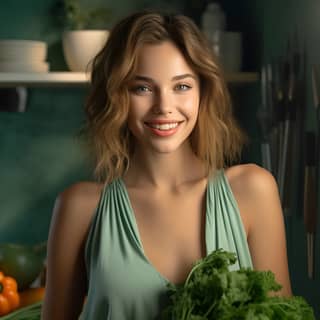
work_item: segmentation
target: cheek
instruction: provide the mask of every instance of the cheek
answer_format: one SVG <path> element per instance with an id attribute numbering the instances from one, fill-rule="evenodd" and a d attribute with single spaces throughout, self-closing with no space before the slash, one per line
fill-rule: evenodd
<path id="1" fill-rule="evenodd" d="M 146 113 L 150 107 L 151 103 L 152 105 L 152 101 L 151 97 L 145 96 L 140 96 L 142 97 L 136 96 L 130 98 L 129 109 L 129 114 L 131 114 L 134 116 L 140 116 Z"/>
<path id="2" fill-rule="evenodd" d="M 132 108 L 129 112 L 128 117 L 128 126 L 131 132 L 132 131 L 136 131 L 137 128 L 139 124 L 139 114 L 137 114 L 137 110 L 132 110 Z"/>
<path id="3" fill-rule="evenodd" d="M 185 99 L 184 104 L 184 109 L 186 113 L 186 117 L 187 116 L 191 118 L 197 117 L 199 109 L 199 105 L 200 101 L 199 101 L 198 97 L 194 97 L 192 96 Z"/>
<path id="4" fill-rule="evenodd" d="M 141 129 L 143 125 L 143 119 L 144 119 L 147 112 L 146 99 L 132 98 L 130 100 L 128 118 L 128 125 L 129 129 L 133 134 L 137 134 Z"/>
<path id="5" fill-rule="evenodd" d="M 138 118 L 140 114 L 142 109 L 143 109 L 141 105 L 137 99 L 131 97 L 129 106 L 128 121 L 130 122 L 134 121 Z"/>
<path id="6" fill-rule="evenodd" d="M 137 122 L 135 117 L 129 115 L 128 119 L 128 123 L 127 121 L 129 131 L 132 135 L 133 137 L 137 137 L 139 136 L 141 131 L 140 124 Z"/>

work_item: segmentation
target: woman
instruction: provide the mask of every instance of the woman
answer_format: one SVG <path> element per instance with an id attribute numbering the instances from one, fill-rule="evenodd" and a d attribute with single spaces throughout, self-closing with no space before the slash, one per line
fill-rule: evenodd
<path id="1" fill-rule="evenodd" d="M 100 182 L 79 182 L 62 192 L 56 202 L 49 236 L 47 285 L 42 319 L 78 319 L 108 319 L 156 319 L 167 302 L 167 283 L 183 283 L 196 260 L 221 247 L 238 255 L 238 263 L 235 267 L 252 267 L 259 270 L 272 270 L 283 287 L 281 294 L 291 295 L 287 263 L 284 226 L 276 182 L 270 173 L 255 165 L 232 165 L 240 153 L 243 136 L 233 117 L 227 90 L 219 68 L 205 39 L 191 20 L 183 16 L 141 12 L 125 18 L 114 27 L 106 44 L 94 61 L 91 91 L 86 107 L 88 131 L 96 158 L 96 172 Z M 82 302 L 87 295 L 84 308 Z"/>

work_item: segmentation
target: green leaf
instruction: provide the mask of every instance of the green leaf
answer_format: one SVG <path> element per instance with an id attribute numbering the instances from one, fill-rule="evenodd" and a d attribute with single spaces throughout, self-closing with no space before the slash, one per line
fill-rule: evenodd
<path id="1" fill-rule="evenodd" d="M 203 259 L 198 261 L 192 269 L 187 279 L 183 285 L 177 286 L 169 285 L 168 288 L 171 299 L 171 305 L 167 307 L 163 314 L 163 320 L 275 320 L 315 320 L 314 314 L 312 309 L 302 297 L 287 297 L 271 296 L 270 293 L 275 292 L 281 289 L 281 285 L 276 282 L 274 275 L 271 271 L 258 271 L 247 268 L 242 268 L 236 271 L 229 271 L 229 267 L 236 262 L 236 255 L 232 253 L 220 249 L 213 252 Z"/>
<path id="2" fill-rule="evenodd" d="M 85 5 L 79 0 L 63 0 L 63 4 L 65 21 L 66 27 L 73 30 L 90 29 L 107 29 L 107 24 L 111 17 L 111 9 L 101 6 L 95 6 L 90 2 Z"/>

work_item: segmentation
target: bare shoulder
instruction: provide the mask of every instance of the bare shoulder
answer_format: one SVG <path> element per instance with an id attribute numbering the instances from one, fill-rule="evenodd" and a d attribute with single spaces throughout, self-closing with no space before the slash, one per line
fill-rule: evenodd
<path id="1" fill-rule="evenodd" d="M 80 218 L 81 216 L 82 221 L 86 221 L 86 218 L 90 219 L 94 212 L 98 204 L 103 186 L 104 185 L 93 182 L 79 182 L 70 186 L 61 192 L 58 196 L 56 200 L 55 209 L 57 208 L 60 210 L 54 210 L 63 215 L 67 215 L 71 218 Z"/>
<path id="2" fill-rule="evenodd" d="M 249 248 L 253 263 L 254 268 L 258 270 L 271 270 L 275 275 L 276 279 L 283 287 L 280 293 L 284 295 L 291 295 L 291 290 L 287 259 L 285 229 L 284 222 L 278 188 L 276 181 L 270 172 L 254 164 L 247 164 L 232 167 L 226 170 L 226 176 L 230 183 L 231 188 L 237 201 L 240 212 L 246 231 Z"/>
<path id="3" fill-rule="evenodd" d="M 271 173 L 267 170 L 255 164 L 245 164 L 241 165 L 238 165 L 231 167 L 226 170 L 226 175 L 232 189 L 236 196 L 245 197 L 248 199 L 253 198 L 259 199 L 264 198 L 271 195 L 278 196 L 278 190 L 277 183 L 275 179 Z"/>
<path id="4" fill-rule="evenodd" d="M 52 224 L 67 225 L 75 230 L 78 230 L 84 237 L 85 235 L 100 198 L 103 186 L 104 185 L 92 182 L 78 182 L 68 187 L 59 194 L 55 202 L 52 221 Z"/>
<path id="5" fill-rule="evenodd" d="M 270 220 L 279 221 L 282 217 L 282 209 L 276 180 L 270 172 L 260 166 L 253 164 L 245 164 L 243 165 L 238 165 L 228 168 L 225 172 L 234 196 L 237 202 L 241 217 L 246 231 L 247 237 L 249 237 L 256 225 L 261 223 L 265 223 Z"/>
<path id="6" fill-rule="evenodd" d="M 280 294 L 285 295 L 291 295 L 291 289 L 286 250 L 286 242 L 284 221 L 277 183 L 272 174 L 268 171 L 254 164 L 247 164 L 232 167 L 226 170 L 226 176 L 230 183 L 230 186 L 237 201 L 243 223 L 245 227 L 250 252 L 254 268 L 258 270 L 271 270 L 275 275 L 276 279 L 283 287 Z"/>
<path id="7" fill-rule="evenodd" d="M 96 205 L 99 200 L 103 186 L 104 185 L 92 182 L 78 182 L 68 187 L 64 190 L 58 195 L 57 199 L 61 204 L 73 207 L 73 206 L 80 207 L 88 208 Z"/>
<path id="8" fill-rule="evenodd" d="M 76 319 L 80 313 L 83 305 L 83 299 L 87 290 L 87 283 L 85 263 L 85 244 L 91 221 L 99 201 L 103 186 L 99 184 L 91 182 L 79 182 L 68 187 L 59 194 L 55 202 L 48 240 L 46 291 L 42 313 L 42 319 Z M 56 294 L 59 290 L 62 282 L 64 290 Z"/>

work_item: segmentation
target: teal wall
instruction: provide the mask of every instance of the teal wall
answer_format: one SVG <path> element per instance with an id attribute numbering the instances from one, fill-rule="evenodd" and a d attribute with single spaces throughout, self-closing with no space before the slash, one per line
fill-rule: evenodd
<path id="1" fill-rule="evenodd" d="M 229 18 L 229 29 L 244 30 L 246 40 L 244 61 L 246 69 L 257 68 L 264 63 L 270 63 L 273 59 L 285 54 L 288 38 L 296 33 L 298 37 L 300 46 L 306 46 L 307 59 L 306 98 L 304 107 L 306 112 L 305 130 L 316 130 L 316 116 L 312 100 L 311 83 L 311 65 L 320 63 L 320 44 L 319 40 L 320 28 L 320 3 L 316 0 L 284 0 L 244 1 L 222 0 L 221 3 Z M 317 318 L 320 318 L 320 244 L 319 231 L 316 237 L 316 244 L 315 279 L 309 279 L 307 275 L 307 250 L 306 235 L 304 227 L 302 206 L 303 196 L 303 186 L 298 176 L 302 168 L 301 155 L 295 154 L 296 159 L 300 157 L 300 162 L 295 164 L 292 179 L 293 199 L 292 197 L 290 217 L 285 217 L 290 275 L 294 294 L 304 296 L 315 309 Z M 238 116 L 251 138 L 251 144 L 245 161 L 261 163 L 259 148 L 260 137 L 255 116 L 259 103 L 259 86 L 254 87 L 246 88 L 242 92 L 245 96 L 236 109 Z M 320 231 L 320 221 L 318 217 L 317 227 Z"/>
<path id="2" fill-rule="evenodd" d="M 281 1 L 273 0 L 263 1 L 263 3 L 257 11 L 257 23 L 263 24 L 262 51 L 262 62 L 269 62 L 274 58 L 284 54 L 286 49 L 288 38 L 295 33 L 298 35 L 299 45 L 306 47 L 307 59 L 306 87 L 307 95 L 305 103 L 303 107 L 306 111 L 306 117 L 305 126 L 306 130 L 314 130 L 316 126 L 316 117 L 312 100 L 311 85 L 311 65 L 320 63 L 320 44 L 319 40 L 320 28 L 320 3 L 316 0 L 285 0 Z M 306 236 L 303 221 L 302 201 L 303 197 L 303 189 L 298 174 L 302 164 L 301 162 L 295 166 L 296 170 L 295 175 L 292 179 L 295 192 L 292 202 L 291 216 L 286 218 L 287 237 L 290 271 L 294 293 L 305 296 L 308 300 L 315 307 L 318 317 L 320 317 L 320 245 L 319 232 L 316 236 L 316 246 L 315 279 L 310 280 L 307 276 L 307 249 Z M 320 219 L 318 219 L 318 230 L 320 230 Z"/>
<path id="3" fill-rule="evenodd" d="M 27 112 L 23 113 L 16 113 L 0 112 L 0 176 L 1 180 L 0 189 L 0 242 L 13 242 L 32 243 L 46 239 L 48 231 L 54 200 L 59 192 L 72 183 L 81 179 L 89 179 L 91 171 L 78 135 L 84 120 L 83 107 L 86 94 L 86 88 L 28 88 Z M 0 4 L 0 39 L 24 39 L 45 41 L 48 45 L 48 60 L 51 71 L 66 71 L 67 67 L 63 57 L 61 39 L 63 30 L 53 12 L 56 0 L 34 0 L 30 1 L 12 0 L 2 0 Z M 112 8 L 113 15 L 110 24 L 119 17 L 144 4 L 127 1 L 117 1 L 117 6 Z"/>
<path id="4" fill-rule="evenodd" d="M 0 144 L 1 148 L 0 165 L 1 169 L 0 200 L 1 205 L 0 242 L 34 242 L 46 239 L 54 198 L 66 185 L 88 176 L 88 171 L 77 134 L 82 123 L 82 111 L 83 92 L 78 89 L 67 90 L 63 89 L 42 89 L 36 90 L 29 90 L 27 113 L 12 113 L 0 112 Z"/>
<path id="5" fill-rule="evenodd" d="M 53 203 L 57 193 L 71 183 L 89 176 L 88 166 L 77 137 L 78 132 L 83 122 L 83 102 L 85 94 L 85 89 L 77 88 L 70 89 L 64 88 L 36 88 L 28 90 L 27 112 L 21 113 L 14 113 L 0 112 L 0 175 L 1 179 L 0 190 L 0 242 L 13 242 L 32 243 L 45 240 L 47 236 Z M 30 1 L 9 0 L 0 2 L 0 39 L 25 39 L 46 41 L 49 47 L 48 60 L 51 65 L 51 70 L 66 70 L 61 47 L 60 34 L 55 26 L 55 22 L 50 15 L 50 11 L 53 1 L 36 0 Z"/>
<path id="6" fill-rule="evenodd" d="M 320 28 L 320 3 L 316 0 L 283 0 L 245 1 L 221 0 L 220 3 L 227 13 L 228 29 L 233 30 L 240 30 L 244 32 L 244 64 L 245 70 L 258 70 L 263 63 L 270 63 L 273 59 L 285 54 L 288 38 L 296 33 L 298 37 L 300 46 L 306 46 L 307 59 L 306 98 L 304 107 L 306 112 L 305 130 L 316 130 L 316 116 L 312 100 L 311 79 L 311 65 L 320 63 L 320 44 L 319 40 Z M 299 170 L 301 173 L 301 155 L 295 154 L 296 158 L 300 158 L 300 162 L 295 164 L 292 179 L 293 198 L 292 199 L 290 216 L 285 217 L 289 264 L 292 286 L 294 294 L 304 296 L 315 309 L 317 318 L 320 318 L 320 244 L 319 231 L 316 237 L 316 244 L 315 279 L 309 279 L 307 275 L 307 250 L 306 235 L 304 227 L 302 206 L 303 196 L 303 186 L 299 178 Z M 259 84 L 236 89 L 233 95 L 236 113 L 238 118 L 250 137 L 250 144 L 244 155 L 244 162 L 252 162 L 261 164 L 261 156 L 259 150 L 260 137 L 256 114 L 260 101 L 260 89 Z M 317 229 L 320 230 L 320 218 L 318 218 Z"/>
<path id="7" fill-rule="evenodd" d="M 86 88 L 28 88 L 27 112 L 17 113 L 0 112 L 0 176 L 1 180 L 0 189 L 0 242 L 14 242 L 33 243 L 47 238 L 53 204 L 58 192 L 79 179 L 87 179 L 91 178 L 89 165 L 77 136 L 84 120 L 83 107 L 86 94 Z M 67 67 L 63 56 L 61 38 L 63 29 L 54 13 L 57 0 L 34 0 L 30 1 L 12 0 L 2 0 L 0 4 L 0 39 L 24 39 L 45 41 L 48 45 L 48 60 L 51 71 L 66 71 Z M 150 7 L 181 11 L 186 10 L 193 13 L 199 12 L 202 8 L 198 1 L 191 1 L 186 5 L 181 1 L 120 0 L 116 2 L 110 1 L 106 4 L 112 9 L 112 17 L 108 23 L 110 27 L 118 18 L 138 9 Z M 98 0 L 94 3 L 107 3 Z"/>
<path id="8" fill-rule="evenodd" d="M 0 113 L 0 242 L 15 242 L 32 243 L 45 240 L 47 236 L 53 203 L 58 192 L 75 181 L 90 178 L 90 167 L 77 135 L 83 123 L 83 105 L 86 92 L 86 88 L 33 88 L 28 90 L 27 112 L 23 113 Z M 286 37 L 297 24 L 300 35 L 306 40 L 309 58 L 308 64 L 317 63 L 320 49 L 317 38 L 320 33 L 320 3 L 316 0 L 283 0 L 245 1 L 223 0 L 222 5 L 227 14 L 228 29 L 244 32 L 244 70 L 255 71 L 265 61 L 283 52 Z M 51 9 L 56 0 L 2 0 L 0 4 L 0 38 L 32 39 L 46 41 L 49 47 L 48 58 L 52 70 L 57 71 L 67 70 L 62 54 L 61 39 L 61 30 L 51 13 Z M 301 214 L 296 209 L 286 223 L 290 271 L 294 293 L 306 297 L 319 313 L 320 297 L 320 254 L 318 254 L 316 264 L 316 280 L 307 279 L 306 260 L 306 242 Z M 255 115 L 259 100 L 259 83 L 248 86 L 232 88 L 235 110 L 239 120 L 250 136 L 250 143 L 244 155 L 244 161 L 260 163 L 259 145 L 260 139 Z M 199 22 L 199 17 L 206 1 L 195 0 L 185 1 L 117 0 L 112 2 L 113 17 L 109 24 L 131 11 L 150 6 L 171 8 L 185 12 Z M 315 128 L 314 114 L 311 104 L 310 92 L 308 92 L 308 116 L 307 127 Z M 320 252 L 319 236 L 317 236 L 317 252 Z"/>

